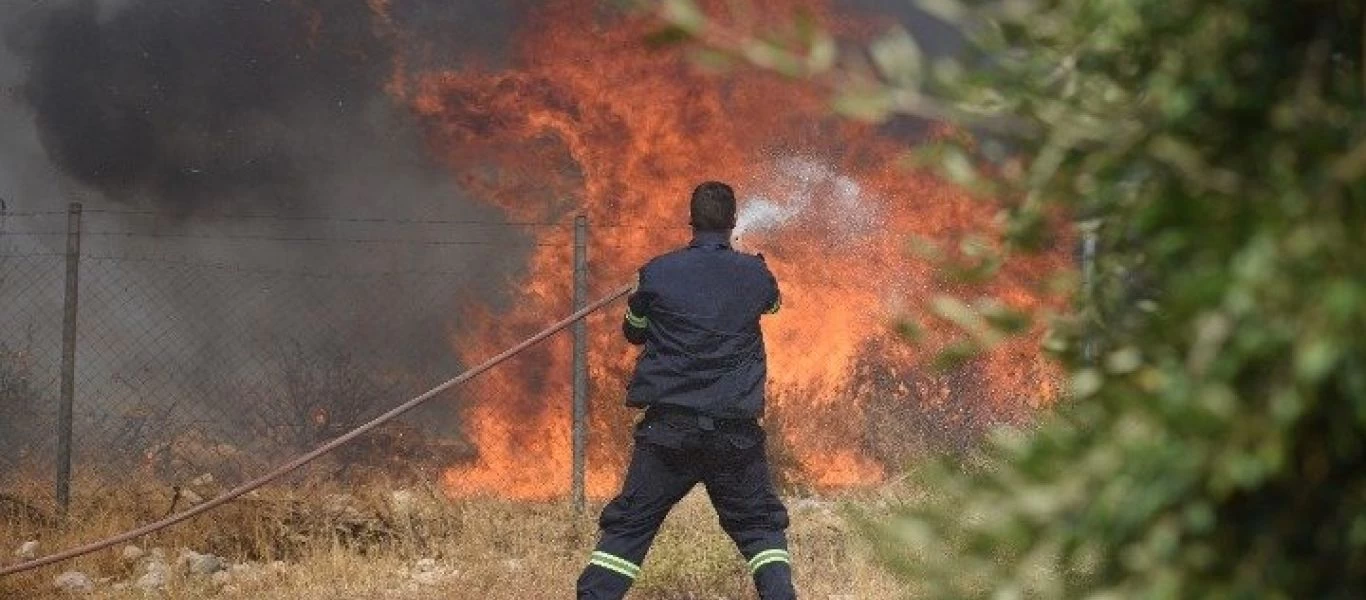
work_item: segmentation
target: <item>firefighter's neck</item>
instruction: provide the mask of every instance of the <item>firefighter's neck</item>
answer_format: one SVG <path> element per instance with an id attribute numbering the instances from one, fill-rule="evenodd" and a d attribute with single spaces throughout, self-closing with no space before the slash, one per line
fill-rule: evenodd
<path id="1" fill-rule="evenodd" d="M 695 247 L 704 246 L 714 246 L 729 247 L 733 230 L 729 229 L 721 230 L 703 230 L 693 229 L 693 239 L 690 245 Z"/>

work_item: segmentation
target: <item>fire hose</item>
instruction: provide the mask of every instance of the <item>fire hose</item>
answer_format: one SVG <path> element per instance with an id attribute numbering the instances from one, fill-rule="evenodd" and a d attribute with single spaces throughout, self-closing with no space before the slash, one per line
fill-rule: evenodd
<path id="1" fill-rule="evenodd" d="M 425 402 L 447 390 L 470 380 L 627 294 L 633 289 L 634 283 L 618 288 L 503 352 L 407 401 L 370 421 L 278 467 L 266 474 L 244 483 L 221 495 L 191 508 L 160 520 L 109 538 L 40 558 L 0 568 L 0 577 L 27 571 L 88 554 L 123 543 L 177 524 L 227 503 L 241 496 L 264 486 L 347 443 Z"/>

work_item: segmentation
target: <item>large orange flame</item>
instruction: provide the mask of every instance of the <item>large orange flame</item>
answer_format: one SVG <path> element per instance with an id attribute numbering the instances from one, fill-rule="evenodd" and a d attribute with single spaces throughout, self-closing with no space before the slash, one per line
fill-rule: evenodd
<path id="1" fill-rule="evenodd" d="M 1029 339 L 1005 344 L 974 365 L 979 376 L 968 382 L 933 376 L 924 360 L 949 337 L 928 318 L 914 317 L 930 332 L 923 348 L 900 343 L 888 325 L 926 298 L 953 290 L 936 281 L 932 267 L 905 250 L 911 234 L 944 241 L 993 228 L 993 207 L 932 176 L 908 171 L 900 160 L 908 144 L 871 126 L 832 118 L 823 97 L 811 89 L 759 72 L 713 75 L 693 68 L 679 50 L 647 50 L 642 43 L 653 24 L 641 18 L 608 16 L 567 0 L 546 5 L 515 40 L 514 67 L 504 71 L 469 70 L 413 74 L 404 95 L 429 128 L 431 145 L 471 193 L 502 208 L 515 221 L 568 223 L 575 213 L 590 218 L 592 288 L 601 291 L 620 285 L 649 257 L 687 243 L 687 195 L 706 178 L 732 181 L 742 197 L 741 247 L 764 253 L 784 292 L 784 311 L 765 320 L 770 362 L 770 417 L 800 481 L 819 489 L 879 482 L 893 466 L 870 449 L 869 431 L 897 431 L 873 405 L 938 406 L 956 402 L 994 414 L 1010 414 L 1030 398 L 1048 400 L 1051 375 Z M 443 479 L 449 492 L 547 500 L 566 493 L 570 479 L 569 343 L 559 338 L 470 385 L 465 430 L 479 451 L 476 461 L 451 467 Z M 519 340 L 570 308 L 570 245 L 567 227 L 528 227 L 538 243 L 506 309 L 473 308 L 454 343 L 466 361 L 475 362 Z M 618 480 L 630 417 L 620 401 L 634 351 L 618 338 L 619 311 L 590 318 L 593 393 L 587 490 L 595 497 L 611 495 Z M 988 290 L 1027 310 L 1042 304 L 1034 284 L 1064 259 L 1057 255 L 1016 260 Z M 792 12 L 793 2 L 759 2 L 751 19 Z M 871 358 L 880 365 L 878 384 L 872 385 L 861 366 Z M 819 20 L 833 18 L 819 1 L 805 6 Z"/>

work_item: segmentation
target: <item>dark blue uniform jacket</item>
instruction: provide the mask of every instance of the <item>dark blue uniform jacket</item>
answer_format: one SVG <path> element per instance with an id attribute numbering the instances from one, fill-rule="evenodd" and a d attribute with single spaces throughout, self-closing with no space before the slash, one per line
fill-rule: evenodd
<path id="1" fill-rule="evenodd" d="M 655 258 L 641 269 L 638 290 L 630 296 L 623 330 L 628 340 L 644 346 L 628 388 L 627 404 L 636 407 L 670 407 L 686 409 L 718 419 L 750 419 L 763 414 L 766 373 L 765 350 L 759 320 L 763 314 L 776 312 L 781 304 L 775 279 L 760 257 L 733 251 L 726 232 L 698 232 L 688 247 Z"/>

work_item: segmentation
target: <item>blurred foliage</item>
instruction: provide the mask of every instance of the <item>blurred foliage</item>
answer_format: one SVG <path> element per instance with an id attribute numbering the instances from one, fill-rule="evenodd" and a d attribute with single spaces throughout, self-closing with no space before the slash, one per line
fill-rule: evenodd
<path id="1" fill-rule="evenodd" d="M 978 468 L 940 462 L 917 474 L 929 497 L 872 528 L 885 559 L 932 598 L 1137 597 L 1356 598 L 1366 594 L 1366 194 L 1366 16 L 1360 2 L 1251 0 L 923 0 L 922 8 L 968 35 L 971 50 L 953 60 L 924 57 L 911 34 L 898 29 L 832 56 L 832 37 L 807 23 L 785 25 L 778 34 L 731 29 L 689 0 L 657 2 L 669 30 L 696 40 L 709 51 L 826 85 L 838 112 L 875 121 L 906 114 L 952 121 L 974 133 L 971 140 L 951 139 L 934 152 L 948 177 L 1000 198 L 1015 251 L 1036 247 L 1048 214 L 1070 213 L 1093 234 L 1099 257 L 1083 278 L 1071 317 L 1057 320 L 1046 342 L 1070 376 L 1070 397 L 1029 429 L 995 433 Z M 935 309 L 967 327 L 970 339 L 996 335 L 975 307 L 943 301 Z"/>

